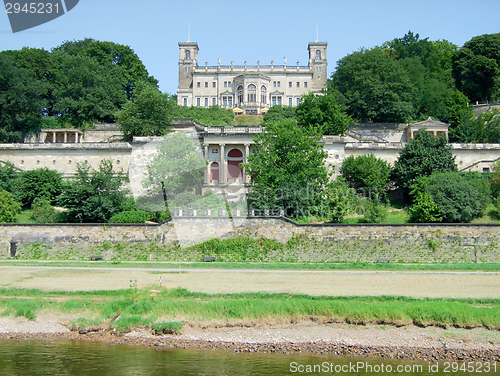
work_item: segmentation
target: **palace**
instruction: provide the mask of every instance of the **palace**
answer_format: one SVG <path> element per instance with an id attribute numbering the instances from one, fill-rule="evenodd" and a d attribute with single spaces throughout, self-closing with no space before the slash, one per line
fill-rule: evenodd
<path id="1" fill-rule="evenodd" d="M 232 109 L 235 114 L 250 114 L 254 115 L 263 114 L 273 105 L 297 106 L 300 102 L 301 95 L 310 92 L 319 93 L 326 86 L 327 78 L 327 43 L 315 41 L 308 44 L 308 51 L 309 55 L 308 64 L 301 66 L 299 62 L 291 65 L 287 65 L 286 57 L 283 65 L 276 65 L 273 60 L 270 65 L 262 65 L 259 60 L 256 65 L 249 65 L 246 60 L 244 65 L 235 65 L 232 60 L 230 65 L 221 65 L 220 58 L 217 66 L 209 66 L 207 61 L 202 67 L 198 63 L 198 54 L 199 48 L 197 42 L 179 42 L 179 81 L 177 93 L 178 104 L 182 106 L 192 106 L 207 107 L 217 105 L 223 108 Z"/>

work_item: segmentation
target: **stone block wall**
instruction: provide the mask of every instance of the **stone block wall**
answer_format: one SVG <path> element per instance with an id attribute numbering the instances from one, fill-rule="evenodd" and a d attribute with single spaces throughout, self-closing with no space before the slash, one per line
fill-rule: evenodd
<path id="1" fill-rule="evenodd" d="M 3 255 L 9 256 L 11 242 L 16 242 L 20 250 L 36 243 L 45 244 L 54 252 L 68 249 L 86 251 L 97 245 L 105 243 L 149 244 L 153 243 L 167 250 L 172 248 L 181 249 L 176 252 L 196 252 L 196 243 L 215 237 L 222 239 L 233 238 L 241 236 L 257 239 L 263 238 L 272 239 L 287 245 L 282 251 L 287 254 L 270 254 L 265 261 L 286 260 L 290 261 L 333 262 L 374 262 L 377 258 L 388 257 L 394 262 L 447 263 L 473 262 L 500 263 L 500 224 L 485 224 L 481 225 L 469 224 L 432 225 L 428 224 L 397 224 L 391 225 L 369 224 L 350 225 L 336 224 L 298 224 L 283 218 L 275 217 L 235 218 L 219 217 L 209 218 L 180 217 L 160 225 L 150 224 L 101 225 L 97 224 L 0 224 L 0 242 Z M 194 246 L 187 250 L 182 247 Z"/>

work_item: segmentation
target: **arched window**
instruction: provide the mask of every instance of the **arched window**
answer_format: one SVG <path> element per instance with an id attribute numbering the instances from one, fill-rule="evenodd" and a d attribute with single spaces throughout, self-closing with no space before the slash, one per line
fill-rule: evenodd
<path id="1" fill-rule="evenodd" d="M 210 166 L 210 182 L 218 182 L 219 180 L 219 165 L 217 162 L 213 162 Z"/>
<path id="2" fill-rule="evenodd" d="M 316 50 L 316 60 L 321 60 L 321 52 L 320 50 Z"/>
<path id="3" fill-rule="evenodd" d="M 267 102 L 267 90 L 265 86 L 263 86 L 265 85 L 261 86 L 261 102 L 262 104 L 266 104 Z"/>
<path id="4" fill-rule="evenodd" d="M 239 166 L 243 161 L 243 153 L 238 149 L 234 149 L 230 150 L 227 157 L 228 169 L 228 177 L 229 179 L 233 179 L 242 178 L 243 176 L 243 171 Z"/>
<path id="5" fill-rule="evenodd" d="M 187 50 L 185 52 L 185 60 L 190 61 L 191 59 L 190 52 L 191 51 Z"/>
<path id="6" fill-rule="evenodd" d="M 243 103 L 243 88 L 240 84 L 240 87 L 239 85 L 237 89 L 238 101 L 239 103 Z"/>
<path id="7" fill-rule="evenodd" d="M 255 103 L 256 101 L 256 86 L 252 84 L 250 84 L 247 89 L 248 93 L 248 102 L 251 103 Z"/>

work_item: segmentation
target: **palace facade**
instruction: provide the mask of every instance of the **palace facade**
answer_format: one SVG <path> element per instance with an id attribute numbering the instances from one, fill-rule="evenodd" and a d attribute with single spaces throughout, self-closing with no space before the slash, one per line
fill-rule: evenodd
<path id="1" fill-rule="evenodd" d="M 263 114 L 273 105 L 297 106 L 300 102 L 301 95 L 310 92 L 318 93 L 326 87 L 327 77 L 327 43 L 315 41 L 308 44 L 308 65 L 302 65 L 298 62 L 288 65 L 285 57 L 284 64 L 275 64 L 273 60 L 270 65 L 263 65 L 258 60 L 256 65 L 249 65 L 246 60 L 243 65 L 235 65 L 233 61 L 228 65 L 221 65 L 220 58 L 216 66 L 209 66 L 207 61 L 204 65 L 200 65 L 198 56 L 199 48 L 197 42 L 179 42 L 179 81 L 177 93 L 178 104 L 182 106 L 190 106 L 207 107 L 217 105 L 224 108 L 232 109 L 235 114 Z"/>

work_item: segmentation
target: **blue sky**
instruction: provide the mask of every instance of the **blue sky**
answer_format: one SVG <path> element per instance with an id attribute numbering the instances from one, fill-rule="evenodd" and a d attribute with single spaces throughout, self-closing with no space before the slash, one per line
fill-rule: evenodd
<path id="1" fill-rule="evenodd" d="M 137 53 L 150 73 L 159 80 L 161 91 L 173 94 L 177 90 L 178 60 L 178 42 L 188 40 L 188 24 L 190 24 L 191 40 L 199 43 L 199 65 L 216 65 L 219 57 L 222 64 L 243 64 L 245 60 L 254 65 L 259 59 L 262 64 L 268 64 L 273 60 L 280 65 L 286 56 L 288 64 L 307 64 L 307 43 L 316 40 L 316 23 L 319 29 L 319 40 L 328 42 L 329 73 L 334 70 L 338 59 L 362 47 L 368 48 L 402 36 L 410 30 L 432 40 L 445 39 L 460 46 L 474 36 L 500 32 L 500 0 L 481 0 L 475 7 L 470 0 L 350 0 L 300 0 L 248 1 L 232 0 L 80 0 L 79 4 L 67 14 L 48 23 L 29 30 L 13 34 L 6 13 L 0 13 L 0 50 L 19 49 L 24 46 L 51 49 L 66 40 L 78 40 L 87 37 L 128 45 Z"/>

